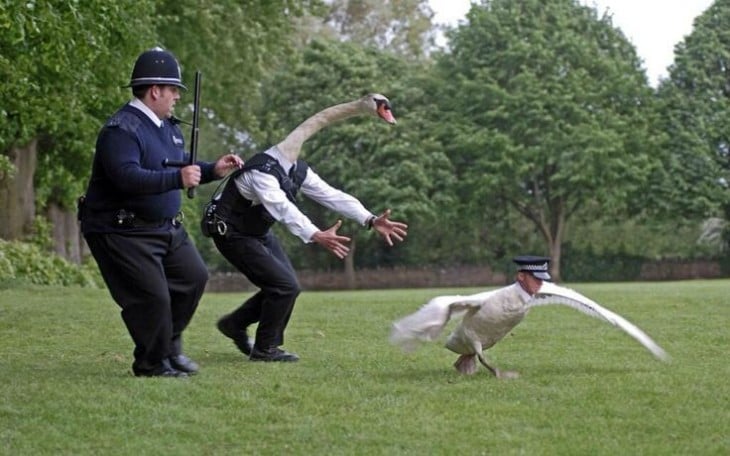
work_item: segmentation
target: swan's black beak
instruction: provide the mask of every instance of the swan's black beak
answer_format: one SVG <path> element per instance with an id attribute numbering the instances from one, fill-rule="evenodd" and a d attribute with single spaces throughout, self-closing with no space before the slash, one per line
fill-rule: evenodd
<path id="1" fill-rule="evenodd" d="M 377 108 L 377 112 L 378 116 L 382 118 L 385 121 L 390 124 L 397 124 L 396 120 L 393 115 L 389 105 L 386 103 L 380 103 Z"/>

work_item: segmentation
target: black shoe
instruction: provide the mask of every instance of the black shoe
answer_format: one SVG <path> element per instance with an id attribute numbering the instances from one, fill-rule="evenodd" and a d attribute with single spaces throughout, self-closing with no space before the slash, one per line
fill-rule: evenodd
<path id="1" fill-rule="evenodd" d="M 251 351 L 250 358 L 251 361 L 280 362 L 295 362 L 299 360 L 299 358 L 296 354 L 287 352 L 276 347 L 265 349 L 259 349 L 254 346 Z"/>
<path id="2" fill-rule="evenodd" d="M 245 328 L 243 329 L 239 328 L 224 316 L 217 323 L 217 327 L 222 334 L 233 340 L 238 349 L 245 355 L 250 355 L 252 351 L 252 345 Z"/>
<path id="3" fill-rule="evenodd" d="M 133 364 L 132 369 L 135 376 L 140 377 L 179 377 L 177 378 L 187 377 L 186 373 L 172 367 L 168 360 L 164 360 L 158 365 L 151 368 L 145 368 L 139 367 Z"/>
<path id="4" fill-rule="evenodd" d="M 178 355 L 174 355 L 169 358 L 170 366 L 174 369 L 178 370 L 191 375 L 197 373 L 199 369 L 199 365 L 186 356 L 182 354 Z"/>

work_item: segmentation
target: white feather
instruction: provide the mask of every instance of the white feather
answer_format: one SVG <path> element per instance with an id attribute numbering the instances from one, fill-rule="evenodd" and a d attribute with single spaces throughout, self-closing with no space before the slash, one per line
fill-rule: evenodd
<path id="1" fill-rule="evenodd" d="M 466 312 L 467 314 L 479 309 L 486 299 L 496 291 L 489 291 L 467 296 L 457 295 L 435 297 L 414 313 L 403 318 L 393 323 L 390 339 L 391 343 L 399 346 L 406 351 L 412 351 L 417 348 L 420 342 L 433 341 L 439 336 L 450 319 Z"/>
<path id="2" fill-rule="evenodd" d="M 573 290 L 556 285 L 550 282 L 543 282 L 543 283 L 535 298 L 528 302 L 528 307 L 532 307 L 551 304 L 560 304 L 569 306 L 586 314 L 605 321 L 621 329 L 634 338 L 651 352 L 658 358 L 665 361 L 669 360 L 668 354 L 645 333 L 639 328 L 621 316 L 601 306 L 592 300 Z"/>

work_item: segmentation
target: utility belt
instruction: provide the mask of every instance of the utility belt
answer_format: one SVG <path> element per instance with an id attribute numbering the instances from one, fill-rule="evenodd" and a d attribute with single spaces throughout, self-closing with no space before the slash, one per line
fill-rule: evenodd
<path id="1" fill-rule="evenodd" d="M 203 214 L 200 225 L 202 233 L 206 237 L 218 236 L 225 237 L 229 233 L 234 232 L 246 236 L 262 236 L 266 234 L 270 228 L 275 223 L 275 219 L 261 206 L 261 212 L 255 214 L 235 212 L 231 213 L 225 212 L 226 216 L 220 216 L 217 212 L 219 209 L 219 200 L 213 199 L 205 205 Z M 250 223 L 254 219 L 257 223 Z"/>
<path id="2" fill-rule="evenodd" d="M 115 213 L 114 221 L 116 226 L 132 228 L 154 228 L 162 226 L 168 223 L 175 227 L 181 224 L 184 217 L 181 211 L 176 216 L 171 218 L 165 218 L 152 220 L 139 217 L 135 213 L 124 209 L 121 209 Z"/>
<path id="3" fill-rule="evenodd" d="M 217 204 L 217 200 L 211 200 L 205 205 L 200 225 L 202 234 L 206 237 L 211 237 L 215 235 L 225 236 L 228 231 L 228 223 L 216 214 Z"/>
<path id="4" fill-rule="evenodd" d="M 128 228 L 157 228 L 169 223 L 173 226 L 181 225 L 185 215 L 181 211 L 174 217 L 170 218 L 148 219 L 140 217 L 133 212 L 125 209 L 120 209 L 116 211 L 101 211 L 99 212 L 91 210 L 85 205 L 85 199 L 82 195 L 77 201 L 78 213 L 78 217 L 79 221 L 94 221 L 97 223 L 109 224 L 114 226 Z"/>

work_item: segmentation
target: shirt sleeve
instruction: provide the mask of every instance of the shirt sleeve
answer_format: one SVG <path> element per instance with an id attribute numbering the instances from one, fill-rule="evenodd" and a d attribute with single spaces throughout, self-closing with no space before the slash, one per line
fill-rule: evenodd
<path id="1" fill-rule="evenodd" d="M 294 235 L 298 237 L 305 243 L 310 243 L 313 235 L 320 230 L 307 216 L 300 211 L 298 207 L 289 200 L 284 192 L 280 187 L 277 179 L 272 175 L 255 170 L 240 174 L 235 183 L 240 193 L 254 204 L 262 204 L 273 218 L 284 225 Z"/>
<path id="2" fill-rule="evenodd" d="M 361 202 L 353 196 L 333 187 L 326 182 L 310 167 L 300 190 L 305 196 L 327 208 L 336 212 L 365 226 L 369 219 L 375 215 L 367 210 Z"/>

